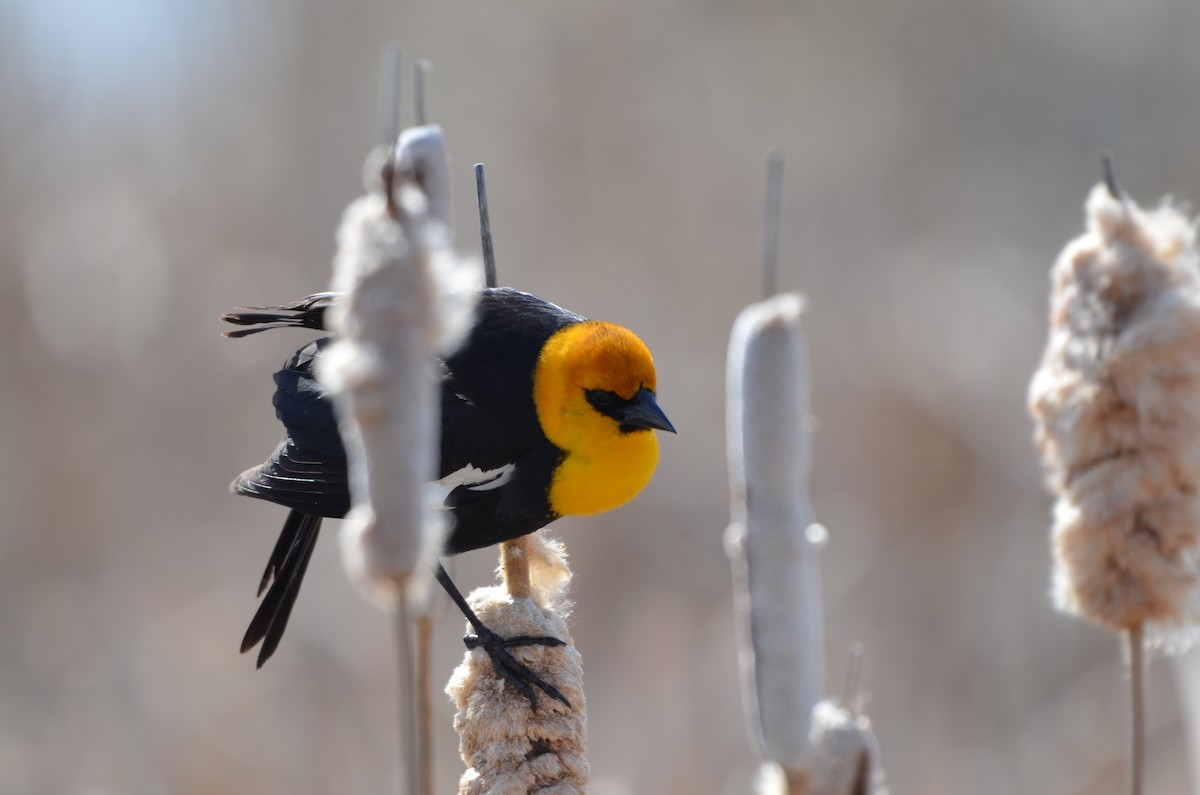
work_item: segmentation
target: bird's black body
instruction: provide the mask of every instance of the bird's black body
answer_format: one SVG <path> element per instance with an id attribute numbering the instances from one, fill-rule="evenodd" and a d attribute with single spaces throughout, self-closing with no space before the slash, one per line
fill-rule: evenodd
<path id="1" fill-rule="evenodd" d="M 509 288 L 485 289 L 478 306 L 477 324 L 459 349 L 447 359 L 441 389 L 441 432 L 439 477 L 444 478 L 468 466 L 487 471 L 514 465 L 511 481 L 500 487 L 483 491 L 460 485 L 445 499 L 454 516 L 454 526 L 445 545 L 445 554 L 454 554 L 491 545 L 535 531 L 558 517 L 549 506 L 547 488 L 552 472 L 564 454 L 542 434 L 533 398 L 533 377 L 543 345 L 556 331 L 585 319 L 538 298 Z"/>
<path id="2" fill-rule="evenodd" d="M 459 349 L 445 361 L 441 386 L 441 435 L 439 477 L 444 478 L 469 466 L 486 472 L 514 465 L 513 476 L 504 486 L 478 491 L 465 484 L 453 489 L 445 501 L 456 521 L 443 551 L 448 555 L 493 545 L 537 530 L 557 518 L 547 502 L 546 485 L 562 453 L 542 435 L 532 397 L 532 378 L 542 346 L 555 331 L 584 319 L 537 297 L 506 288 L 483 290 L 478 307 L 477 324 Z M 235 492 L 265 499 L 317 517 L 341 518 L 350 510 L 346 457 L 329 396 L 312 371 L 332 340 L 331 336 L 315 340 L 297 351 L 275 375 L 274 407 L 288 434 L 267 462 L 244 473 L 234 483 Z"/>
<path id="3" fill-rule="evenodd" d="M 460 348 L 443 362 L 441 388 L 441 435 L 439 477 L 458 483 L 467 467 L 494 473 L 490 483 L 467 479 L 450 491 L 445 501 L 455 520 L 443 554 L 454 554 L 491 545 L 535 531 L 558 517 L 550 508 L 546 487 L 563 454 L 541 431 L 533 398 L 533 377 L 542 347 L 557 330 L 585 320 L 540 298 L 507 288 L 483 289 L 477 308 L 476 324 Z M 351 507 L 345 455 L 329 396 L 312 370 L 333 339 L 327 336 L 303 346 L 275 375 L 276 391 L 272 402 L 287 434 L 268 461 L 245 472 L 231 485 L 234 492 L 274 502 L 292 509 L 264 574 L 262 586 L 272 585 L 243 641 L 243 651 L 264 640 L 258 665 L 273 653 L 284 630 L 323 517 L 342 518 Z M 230 333 L 239 336 L 269 327 L 296 326 L 321 330 L 329 298 L 322 296 L 276 309 L 226 315 L 226 321 L 256 327 Z"/>

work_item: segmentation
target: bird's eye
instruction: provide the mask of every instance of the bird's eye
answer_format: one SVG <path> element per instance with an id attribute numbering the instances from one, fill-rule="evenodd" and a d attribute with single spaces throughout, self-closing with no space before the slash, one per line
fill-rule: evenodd
<path id="1" fill-rule="evenodd" d="M 614 393 L 604 390 L 595 389 L 586 391 L 585 396 L 588 402 L 594 407 L 598 409 L 602 409 L 611 405 L 615 397 Z"/>

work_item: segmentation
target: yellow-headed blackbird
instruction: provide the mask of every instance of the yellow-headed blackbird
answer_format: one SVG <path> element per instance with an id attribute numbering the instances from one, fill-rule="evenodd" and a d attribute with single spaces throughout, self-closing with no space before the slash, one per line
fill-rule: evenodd
<path id="1" fill-rule="evenodd" d="M 440 484 L 449 493 L 444 502 L 454 521 L 443 554 L 451 555 L 513 539 L 537 530 L 563 515 L 593 514 L 616 508 L 636 496 L 649 481 L 658 461 L 658 440 L 653 430 L 675 431 L 655 400 L 656 374 L 649 350 L 634 334 L 621 326 L 583 318 L 533 295 L 506 288 L 486 288 L 481 293 L 475 325 L 460 348 L 443 362 L 441 384 Z M 302 347 L 275 375 L 274 407 L 287 435 L 267 461 L 241 474 L 230 487 L 234 492 L 275 502 L 291 509 L 260 584 L 259 593 L 270 587 L 243 640 L 243 653 L 262 641 L 258 666 L 274 653 L 285 628 L 323 518 L 342 518 L 350 508 L 346 457 L 328 394 L 312 371 L 333 337 L 324 337 Z M 224 321 L 249 327 L 226 333 L 236 337 L 278 327 L 323 328 L 324 312 L 338 297 L 325 292 L 288 305 L 225 314 Z M 529 680 L 562 701 L 561 695 L 506 654 L 505 647 L 528 643 L 559 644 L 554 638 L 501 639 L 481 625 L 439 565 L 438 578 L 477 630 L 467 646 L 483 646 L 503 673 L 532 699 Z"/>

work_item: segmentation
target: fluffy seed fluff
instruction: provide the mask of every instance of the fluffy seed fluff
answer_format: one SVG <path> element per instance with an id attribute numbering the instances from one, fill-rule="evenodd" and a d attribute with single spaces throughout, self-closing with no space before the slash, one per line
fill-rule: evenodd
<path id="1" fill-rule="evenodd" d="M 434 355 L 454 349 L 471 325 L 479 269 L 458 259 L 448 248 L 448 168 L 439 130 L 430 127 L 404 131 L 397 152 L 397 179 L 391 204 L 378 192 L 369 193 L 348 206 L 339 230 L 332 289 L 344 296 L 329 311 L 330 326 L 338 338 L 318 368 L 318 376 L 330 388 L 347 452 L 353 506 L 341 533 L 343 557 L 351 576 L 372 595 L 390 599 L 412 580 L 424 586 L 428 565 L 440 550 L 446 529 L 445 515 L 432 505 L 427 484 L 435 479 L 439 421 L 438 386 Z"/>
<path id="2" fill-rule="evenodd" d="M 539 692 L 536 710 L 531 709 L 529 701 L 495 671 L 484 650 L 469 650 L 445 689 L 456 705 L 455 727 L 460 736 L 460 755 L 468 768 L 459 781 L 459 795 L 581 795 L 587 790 L 589 767 L 585 757 L 586 707 L 582 683 L 582 660 L 569 634 L 566 620 L 570 607 L 566 590 L 571 576 L 561 544 L 545 539 L 540 531 L 528 538 L 531 599 L 513 598 L 503 584 L 477 589 L 467 598 L 483 623 L 504 637 L 527 635 L 560 637 L 567 645 L 559 647 L 527 646 L 512 649 L 516 658 L 559 689 L 571 704 L 571 708 Z"/>
<path id="3" fill-rule="evenodd" d="M 1194 223 L 1169 202 L 1145 212 L 1126 198 L 1115 198 L 1099 184 L 1086 200 L 1087 230 L 1064 249 L 1052 270 L 1050 333 L 1044 357 L 1030 384 L 1028 403 L 1050 488 L 1057 497 L 1053 515 L 1053 597 L 1057 608 L 1119 631 L 1145 626 L 1149 639 L 1174 643 L 1190 639 L 1197 614 L 1197 543 L 1200 526 L 1200 291 Z"/>

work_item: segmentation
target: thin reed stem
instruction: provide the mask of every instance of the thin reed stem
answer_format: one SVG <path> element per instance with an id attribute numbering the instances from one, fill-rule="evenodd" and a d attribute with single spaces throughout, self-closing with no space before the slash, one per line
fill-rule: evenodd
<path id="1" fill-rule="evenodd" d="M 401 130 L 401 115 L 400 100 L 401 88 L 402 50 L 393 42 L 385 48 L 381 57 L 379 85 L 379 109 L 380 139 L 386 145 L 391 146 L 395 145 Z"/>
<path id="2" fill-rule="evenodd" d="M 764 298 L 769 298 L 777 292 L 778 276 L 778 249 L 784 167 L 784 155 L 782 149 L 776 148 L 768 153 L 766 168 L 766 193 L 763 220 L 761 250 L 762 282 Z"/>
<path id="3" fill-rule="evenodd" d="M 1145 753 L 1145 681 L 1144 628 L 1140 625 L 1128 630 L 1130 677 L 1130 759 L 1129 766 L 1131 795 L 1142 795 L 1144 779 Z"/>
<path id="4" fill-rule="evenodd" d="M 849 648 L 843 706 L 853 717 L 858 717 L 860 706 L 860 682 L 862 658 L 865 652 L 865 646 L 860 642 L 854 642 Z"/>
<path id="5" fill-rule="evenodd" d="M 432 684 L 431 677 L 431 662 L 433 615 L 427 611 L 415 619 L 415 628 L 417 637 L 416 680 L 416 693 L 417 755 L 419 759 L 419 782 L 417 792 L 421 795 L 433 795 L 435 791 L 434 783 L 432 702 L 430 696 Z"/>
<path id="6" fill-rule="evenodd" d="M 416 795 L 421 792 L 418 740 L 418 730 L 415 719 L 413 684 L 413 651 L 409 629 L 408 603 L 403 593 L 396 601 L 392 614 L 396 649 L 397 693 L 397 706 L 402 770 L 401 775 L 401 792 Z"/>
<path id="7" fill-rule="evenodd" d="M 431 66 L 430 62 L 426 60 L 419 60 L 416 65 L 414 75 L 414 117 L 416 126 L 423 126 L 428 123 L 426 89 Z"/>
<path id="8" fill-rule="evenodd" d="M 485 170 L 483 163 L 477 163 L 474 167 L 476 182 L 482 253 L 485 269 L 485 286 L 491 288 L 498 287 L 496 266 L 488 205 Z"/>

